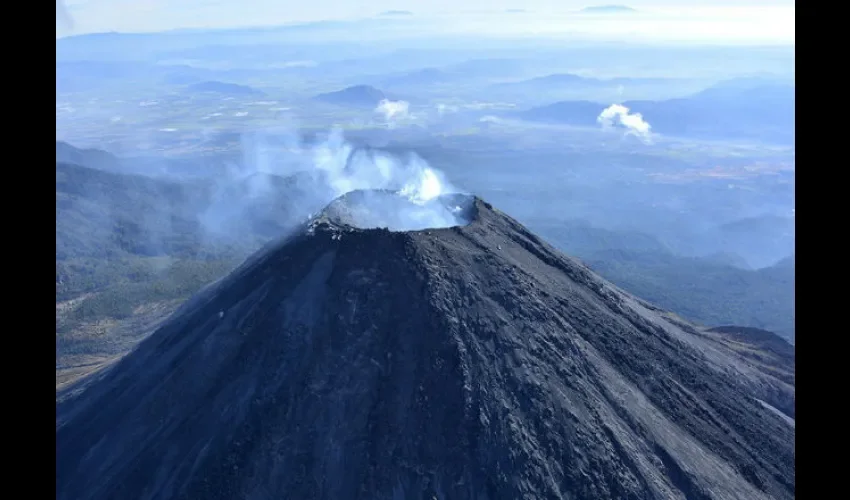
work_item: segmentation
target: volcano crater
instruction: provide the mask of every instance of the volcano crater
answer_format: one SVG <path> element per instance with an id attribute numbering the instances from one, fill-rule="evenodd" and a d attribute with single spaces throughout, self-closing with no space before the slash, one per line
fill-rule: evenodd
<path id="1" fill-rule="evenodd" d="M 313 221 L 318 224 L 326 224 L 340 228 L 366 230 L 375 229 L 384 229 L 393 232 L 404 232 L 467 226 L 477 219 L 478 209 L 473 195 L 455 193 L 442 195 L 424 200 L 408 196 L 403 192 L 388 190 L 355 190 L 341 196 L 330 203 Z"/>

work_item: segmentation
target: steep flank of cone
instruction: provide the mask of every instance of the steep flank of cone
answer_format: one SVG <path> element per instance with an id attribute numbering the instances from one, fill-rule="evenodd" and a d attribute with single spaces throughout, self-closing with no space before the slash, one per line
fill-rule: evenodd
<path id="1" fill-rule="evenodd" d="M 57 499 L 107 498 L 480 499 L 604 498 L 633 499 L 791 499 L 795 489 L 793 421 L 777 410 L 777 401 L 793 395 L 794 387 L 759 369 L 724 343 L 620 291 L 479 199 L 470 199 L 468 225 L 403 233 L 345 225 L 324 213 L 296 235 L 261 252 L 228 277 L 197 296 L 119 363 L 60 394 L 57 404 Z"/>

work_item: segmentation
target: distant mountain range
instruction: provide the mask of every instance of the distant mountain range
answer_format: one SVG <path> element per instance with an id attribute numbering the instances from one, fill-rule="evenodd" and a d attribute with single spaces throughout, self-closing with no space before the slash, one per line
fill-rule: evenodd
<path id="1" fill-rule="evenodd" d="M 795 135 L 795 86 L 779 83 L 745 86 L 733 83 L 715 86 L 688 97 L 657 101 L 628 101 L 621 103 L 633 113 L 639 113 L 651 125 L 652 131 L 667 135 L 700 138 L 735 139 L 757 139 L 786 144 L 793 143 Z M 563 101 L 515 113 L 515 117 L 529 121 L 564 124 L 579 126 L 597 126 L 597 117 L 609 105 L 585 101 Z"/>
<path id="2" fill-rule="evenodd" d="M 486 80 L 494 78 L 509 78 L 523 72 L 528 64 L 522 61 L 498 60 L 494 63 L 486 60 L 474 60 L 443 68 L 432 67 L 383 77 L 377 80 L 383 87 L 400 88 L 407 86 L 447 85 L 468 82 L 484 81 L 487 91 L 511 91 L 521 93 L 546 93 L 564 89 L 581 90 L 604 88 L 611 89 L 621 86 L 660 84 L 670 81 L 663 78 L 623 78 L 601 79 L 581 76 L 568 73 L 559 73 L 518 81 L 489 84 Z"/>
<path id="3" fill-rule="evenodd" d="M 211 69 L 180 64 L 158 64 L 142 61 L 56 61 L 56 90 L 61 93 L 96 90 L 100 88 L 117 85 L 131 81 L 137 84 L 142 82 L 152 85 L 163 84 L 170 85 L 200 85 L 197 89 L 185 89 L 190 91 L 215 92 L 237 95 L 257 95 L 258 90 L 252 88 L 253 92 L 246 92 L 249 87 L 238 89 L 225 81 L 262 77 L 269 78 L 286 70 L 278 68 L 258 69 L 231 69 L 227 70 Z"/>
<path id="4" fill-rule="evenodd" d="M 663 252 L 624 251 L 612 249 L 582 255 L 584 261 L 597 272 L 633 293 L 693 321 L 708 325 L 721 325 L 733 322 L 726 318 L 735 318 L 734 323 L 772 331 L 787 339 L 795 339 L 795 269 L 781 263 L 758 271 L 741 269 L 711 258 L 696 258 L 682 257 Z"/>
<path id="5" fill-rule="evenodd" d="M 794 218 L 775 215 L 764 215 L 756 217 L 748 217 L 721 225 L 715 231 L 715 236 L 720 242 L 728 247 L 755 248 L 767 241 L 773 242 L 775 246 L 787 249 L 782 255 L 786 255 L 788 250 L 793 251 L 796 238 L 796 226 Z"/>
<path id="6" fill-rule="evenodd" d="M 453 83 L 463 79 L 464 75 L 451 72 L 444 69 L 434 68 L 424 68 L 422 69 L 381 78 L 381 84 L 386 86 L 399 87 L 422 85 L 436 85 Z"/>
<path id="7" fill-rule="evenodd" d="M 238 159 L 230 155 L 206 155 L 185 159 L 154 157 L 118 157 L 108 152 L 93 148 L 78 148 L 63 141 L 56 141 L 56 162 L 83 166 L 113 173 L 142 175 L 146 177 L 152 177 L 174 179 L 184 179 L 204 177 L 214 177 L 225 169 L 227 164 Z"/>
<path id="8" fill-rule="evenodd" d="M 207 81 L 189 85 L 185 90 L 191 93 L 213 93 L 230 96 L 262 96 L 266 93 L 248 86 L 232 83 L 217 81 Z"/>
<path id="9" fill-rule="evenodd" d="M 671 80 L 666 78 L 616 78 L 604 79 L 589 77 L 568 73 L 558 73 L 515 82 L 498 83 L 489 87 L 494 90 L 510 90 L 526 92 L 550 92 L 554 90 L 572 89 L 607 88 L 615 88 L 619 86 L 628 86 L 666 83 Z"/>
<path id="10" fill-rule="evenodd" d="M 341 90 L 332 92 L 319 94 L 314 96 L 313 100 L 329 104 L 343 106 L 375 108 L 383 99 L 397 100 L 397 99 L 370 85 L 354 85 Z"/>
<path id="11" fill-rule="evenodd" d="M 752 270 L 738 255 L 720 254 L 704 257 L 686 257 L 677 255 L 654 237 L 637 231 L 612 230 L 600 228 L 576 221 L 564 221 L 563 223 L 538 226 L 540 234 L 560 249 L 581 259 L 597 272 L 623 288 L 693 321 L 708 325 L 736 324 L 766 329 L 793 340 L 795 333 L 794 305 L 795 301 L 795 273 L 793 256 L 767 268 Z"/>
<path id="12" fill-rule="evenodd" d="M 114 155 L 103 150 L 91 148 L 85 149 L 77 148 L 63 141 L 56 141 L 56 163 L 80 165 L 84 165 L 88 167 L 106 171 L 113 171 L 120 168 L 122 161 Z"/>
<path id="13" fill-rule="evenodd" d="M 489 59 L 473 59 L 438 67 L 428 67 L 379 75 L 370 80 L 373 84 L 386 88 L 402 90 L 411 87 L 424 87 L 444 85 L 465 84 L 484 85 L 488 88 L 492 87 L 491 81 L 521 77 L 530 73 L 534 73 L 540 62 L 521 59 L 507 58 L 491 58 Z"/>

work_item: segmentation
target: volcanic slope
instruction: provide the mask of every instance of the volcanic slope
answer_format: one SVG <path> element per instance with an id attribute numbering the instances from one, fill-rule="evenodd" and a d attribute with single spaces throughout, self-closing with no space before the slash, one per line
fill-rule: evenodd
<path id="1" fill-rule="evenodd" d="M 411 232 L 353 228 L 327 210 L 290 238 L 263 249 L 227 277 L 198 294 L 132 352 L 112 366 L 60 392 L 57 399 L 56 460 L 57 499 L 619 499 L 794 499 L 795 481 L 794 421 L 778 408 L 793 404 L 794 388 L 706 334 L 617 289 L 574 260 L 563 255 L 481 199 L 469 198 L 464 208 L 468 225 Z"/>

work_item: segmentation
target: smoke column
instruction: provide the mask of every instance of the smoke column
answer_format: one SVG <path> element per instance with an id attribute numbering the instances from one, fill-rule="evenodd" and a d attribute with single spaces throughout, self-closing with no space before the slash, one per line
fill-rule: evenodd
<path id="1" fill-rule="evenodd" d="M 624 127 L 627 135 L 634 135 L 646 142 L 651 141 L 651 125 L 645 121 L 640 113 L 630 113 L 627 107 L 617 104 L 613 104 L 601 112 L 596 121 L 601 124 L 603 128 L 608 129 L 614 128 L 617 125 Z"/>
<path id="2" fill-rule="evenodd" d="M 364 216 L 363 222 L 354 221 L 360 227 L 383 227 L 365 221 L 392 220 L 386 226 L 398 230 L 404 230 L 461 225 L 452 208 L 436 201 L 444 195 L 460 192 L 446 180 L 445 175 L 414 154 L 400 156 L 369 148 L 359 148 L 347 141 L 339 129 L 334 129 L 327 136 L 307 145 L 291 132 L 278 137 L 256 136 L 246 137 L 242 144 L 245 155 L 241 166 L 228 169 L 216 182 L 215 200 L 201 215 L 200 219 L 208 233 L 234 239 L 253 216 L 274 217 L 281 211 L 278 221 L 286 219 L 291 229 L 311 216 L 318 213 L 336 199 L 353 192 L 384 191 L 394 195 L 360 196 L 349 200 L 357 200 L 359 214 Z M 283 190 L 279 186 L 284 178 L 287 185 Z M 267 209 L 276 213 L 264 213 Z"/>
<path id="3" fill-rule="evenodd" d="M 63 0 L 56 0 L 56 28 L 57 32 L 67 33 L 73 30 L 74 26 L 74 22 Z"/>
<path id="4" fill-rule="evenodd" d="M 394 127 L 397 123 L 398 120 L 403 120 L 409 116 L 409 103 L 405 101 L 393 101 L 383 98 L 375 109 L 376 114 L 380 114 L 390 127 Z"/>

